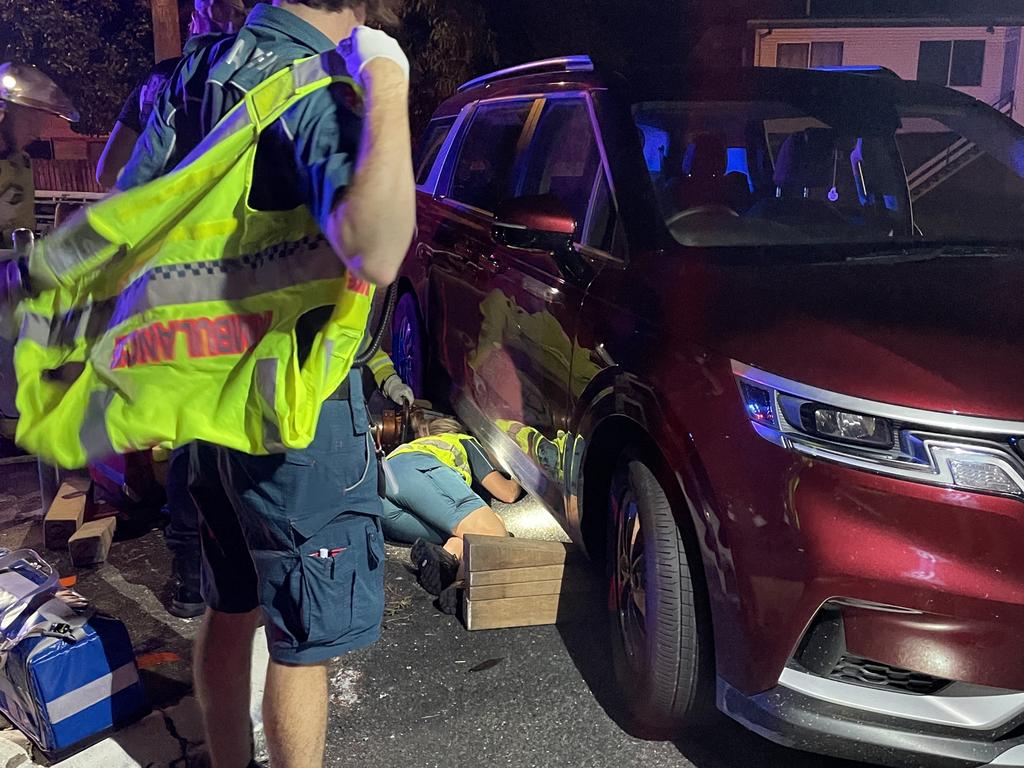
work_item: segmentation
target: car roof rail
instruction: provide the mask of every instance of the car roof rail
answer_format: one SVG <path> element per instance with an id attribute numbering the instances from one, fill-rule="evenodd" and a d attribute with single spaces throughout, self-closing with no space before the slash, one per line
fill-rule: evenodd
<path id="1" fill-rule="evenodd" d="M 823 66 L 811 68 L 815 71 L 848 73 L 879 76 L 898 79 L 901 79 L 898 74 L 891 69 L 887 67 L 879 65 L 844 65 L 840 66 Z"/>
<path id="2" fill-rule="evenodd" d="M 588 72 L 594 70 L 594 63 L 588 55 L 574 55 L 547 59 L 527 63 L 496 71 L 471 80 L 458 87 L 457 92 L 462 92 L 487 83 L 519 76 L 534 74 L 566 72 Z"/>

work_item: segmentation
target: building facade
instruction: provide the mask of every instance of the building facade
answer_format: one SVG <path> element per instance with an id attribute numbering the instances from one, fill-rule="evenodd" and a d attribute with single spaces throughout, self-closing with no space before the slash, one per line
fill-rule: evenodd
<path id="1" fill-rule="evenodd" d="M 1024 19 L 1018 19 L 972 18 L 775 19 L 750 21 L 754 37 L 753 63 L 758 66 L 779 67 L 884 66 L 905 79 L 922 80 L 952 87 L 1001 109 L 1024 123 L 1024 62 L 1021 55 L 1021 35 Z"/>

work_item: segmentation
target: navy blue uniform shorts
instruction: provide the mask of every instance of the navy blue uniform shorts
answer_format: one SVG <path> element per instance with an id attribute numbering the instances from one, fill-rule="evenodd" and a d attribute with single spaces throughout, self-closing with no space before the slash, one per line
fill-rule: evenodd
<path id="1" fill-rule="evenodd" d="M 203 554 L 203 594 L 210 609 L 227 613 L 245 613 L 261 607 L 266 616 L 270 657 L 285 664 L 315 664 L 377 641 L 383 613 L 384 555 L 377 468 L 361 386 L 353 374 L 350 400 L 329 400 L 323 406 L 315 439 L 308 449 L 269 456 L 253 456 L 208 444 L 193 445 L 190 490 L 199 509 Z"/>

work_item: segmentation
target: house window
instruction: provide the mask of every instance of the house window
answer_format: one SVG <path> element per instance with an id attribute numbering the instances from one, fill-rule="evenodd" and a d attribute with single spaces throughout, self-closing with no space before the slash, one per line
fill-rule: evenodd
<path id="1" fill-rule="evenodd" d="M 799 69 L 842 66 L 843 62 L 844 42 L 815 42 L 811 43 L 779 44 L 777 48 L 777 66 L 781 68 L 795 68 Z"/>
<path id="2" fill-rule="evenodd" d="M 918 80 L 945 86 L 966 87 L 981 86 L 983 77 L 986 41 L 977 41 L 923 41 L 920 45 L 918 71 Z"/>
<path id="3" fill-rule="evenodd" d="M 816 42 L 811 44 L 810 55 L 810 66 L 813 68 L 842 66 L 843 62 L 844 46 L 844 42 Z"/>

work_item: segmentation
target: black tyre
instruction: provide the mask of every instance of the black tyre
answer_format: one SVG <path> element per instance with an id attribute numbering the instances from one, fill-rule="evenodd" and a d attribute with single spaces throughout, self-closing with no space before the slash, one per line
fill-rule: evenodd
<path id="1" fill-rule="evenodd" d="M 607 568 L 610 589 L 609 612 L 616 677 L 639 732 L 651 735 L 664 735 L 697 724 L 710 708 L 712 666 L 709 647 L 705 644 L 694 581 L 683 538 L 665 492 L 650 468 L 641 460 L 625 456 L 617 465 L 611 481 Z"/>
<path id="2" fill-rule="evenodd" d="M 407 292 L 400 296 L 392 323 L 392 359 L 402 380 L 412 388 L 418 399 L 425 396 L 426 349 L 417 301 L 414 294 Z"/>

